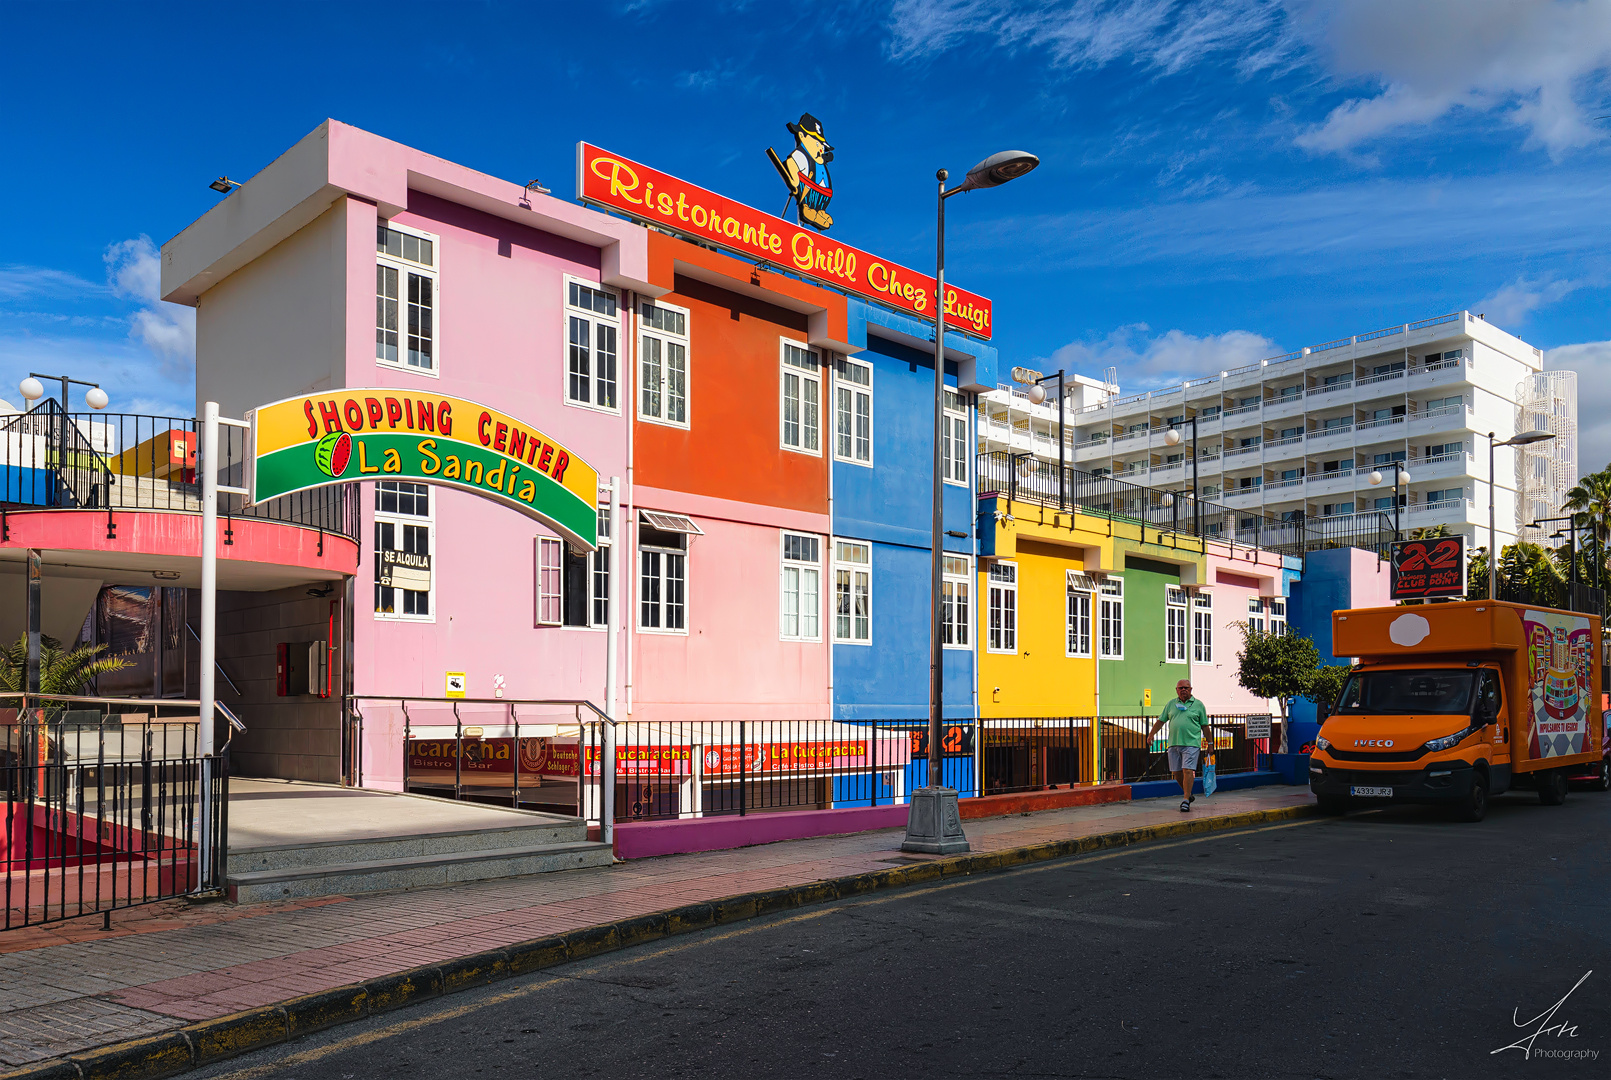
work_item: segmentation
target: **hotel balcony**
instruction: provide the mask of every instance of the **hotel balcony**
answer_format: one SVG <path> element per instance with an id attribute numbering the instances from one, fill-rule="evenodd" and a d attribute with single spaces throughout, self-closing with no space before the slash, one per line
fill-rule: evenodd
<path id="1" fill-rule="evenodd" d="M 1351 449 L 1354 444 L 1354 428 L 1351 421 L 1345 426 L 1329 429 L 1319 429 L 1308 432 L 1305 436 L 1306 453 L 1317 454 Z"/>

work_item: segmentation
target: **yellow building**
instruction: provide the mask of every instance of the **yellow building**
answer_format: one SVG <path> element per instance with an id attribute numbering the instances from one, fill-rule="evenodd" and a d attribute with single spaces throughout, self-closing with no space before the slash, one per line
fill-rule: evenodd
<path id="1" fill-rule="evenodd" d="M 1156 714 L 1186 670 L 1184 624 L 1168 617 L 1190 588 L 1205 581 L 1206 560 L 1201 540 L 1130 519 L 989 495 L 980 501 L 979 688 L 981 717 L 1022 719 L 1023 723 L 987 725 L 984 759 L 987 786 L 1039 786 L 1070 781 L 1089 781 L 1114 770 L 1098 768 L 1104 754 L 1140 746 L 1137 718 Z M 1093 742 L 1089 728 L 1093 716 L 1107 717 Z"/>

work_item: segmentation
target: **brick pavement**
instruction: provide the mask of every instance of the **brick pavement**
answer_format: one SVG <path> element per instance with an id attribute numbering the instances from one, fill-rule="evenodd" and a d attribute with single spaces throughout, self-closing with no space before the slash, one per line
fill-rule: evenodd
<path id="1" fill-rule="evenodd" d="M 607 867 L 399 892 L 244 906 L 213 902 L 174 901 L 115 914 L 110 934 L 97 918 L 0 934 L 0 1065 L 20 1066 L 403 970 L 637 915 L 743 893 L 886 869 L 911 859 L 899 853 L 899 829 L 642 860 Z M 968 836 L 975 852 L 994 851 L 1180 820 L 1174 799 L 1155 799 L 1072 808 L 967 822 Z M 1266 787 L 1199 798 L 1196 818 L 1306 804 L 1311 798 L 1306 788 Z"/>

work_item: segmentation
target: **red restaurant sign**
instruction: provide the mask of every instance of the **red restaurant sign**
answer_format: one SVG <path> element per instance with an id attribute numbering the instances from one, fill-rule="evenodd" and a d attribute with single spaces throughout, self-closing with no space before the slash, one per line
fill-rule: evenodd
<path id="1" fill-rule="evenodd" d="M 876 257 L 812 231 L 585 143 L 578 143 L 578 195 L 582 200 L 620 210 L 638 219 L 679 232 L 925 318 L 932 318 L 936 279 Z M 946 291 L 947 323 L 987 340 L 992 337 L 992 305 L 988 299 L 948 285 Z"/>

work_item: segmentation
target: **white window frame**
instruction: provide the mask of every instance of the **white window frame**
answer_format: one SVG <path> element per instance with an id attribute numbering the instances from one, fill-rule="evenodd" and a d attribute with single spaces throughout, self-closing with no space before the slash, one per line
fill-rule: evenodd
<path id="1" fill-rule="evenodd" d="M 1166 662 L 1184 664 L 1189 663 L 1190 649 L 1190 609 L 1187 595 L 1184 589 L 1176 586 L 1165 586 L 1166 641 Z"/>
<path id="2" fill-rule="evenodd" d="M 822 590 L 823 538 L 816 534 L 781 530 L 779 537 L 779 639 L 784 641 L 817 642 L 822 641 Z M 791 538 L 811 541 L 816 546 L 816 559 L 812 561 L 790 558 L 788 554 L 788 543 Z M 794 616 L 798 623 L 791 634 L 788 624 L 790 597 L 795 603 Z M 807 607 L 808 592 L 806 584 L 814 581 L 814 589 L 809 591 L 814 603 Z M 790 571 L 799 576 L 791 588 Z M 807 631 L 808 612 L 811 630 Z"/>
<path id="3" fill-rule="evenodd" d="M 972 647 L 971 620 L 975 607 L 972 600 L 976 585 L 971 559 L 968 555 L 945 552 L 942 557 L 942 648 L 970 651 Z"/>
<path id="4" fill-rule="evenodd" d="M 1018 588 L 1016 563 L 1003 561 L 992 564 L 987 574 L 988 591 L 987 598 L 987 651 L 991 653 L 1017 654 Z"/>
<path id="5" fill-rule="evenodd" d="M 636 565 L 637 587 L 634 603 L 636 624 L 639 633 L 688 636 L 690 619 L 690 544 L 685 535 L 683 548 L 669 548 L 656 545 L 638 545 Z M 668 601 L 668 585 L 673 579 L 670 573 L 672 563 L 670 557 L 681 558 L 681 600 L 682 626 L 676 627 L 665 626 L 670 609 Z M 660 625 L 651 626 L 644 623 L 644 604 L 648 602 L 644 585 L 648 556 L 657 557 L 657 599 L 653 600 Z"/>
<path id="6" fill-rule="evenodd" d="M 1260 597 L 1255 596 L 1248 599 L 1248 626 L 1250 632 L 1260 634 L 1265 633 L 1266 623 L 1264 616 L 1264 600 Z"/>
<path id="7" fill-rule="evenodd" d="M 779 339 L 779 446 L 786 451 L 820 457 L 822 453 L 822 393 L 824 381 L 822 375 L 822 356 L 820 351 L 794 339 L 785 337 Z M 799 379 L 799 443 L 791 444 L 788 440 L 788 387 L 790 378 Z M 816 362 L 814 371 L 786 362 L 790 348 L 809 354 Z M 815 386 L 816 407 L 812 425 L 808 425 L 805 387 L 809 384 Z M 806 446 L 806 438 L 808 428 L 815 433 L 815 446 Z"/>
<path id="8" fill-rule="evenodd" d="M 534 587 L 535 604 L 534 613 L 534 625 L 538 627 L 558 627 L 563 625 L 563 590 L 564 556 L 563 541 L 556 537 L 538 536 L 535 542 L 534 567 L 535 578 Z"/>
<path id="9" fill-rule="evenodd" d="M 1124 610 L 1123 577 L 1110 575 L 1100 580 L 1098 598 L 1099 603 L 1098 622 L 1098 658 L 1105 660 L 1122 660 L 1124 656 Z"/>
<path id="10" fill-rule="evenodd" d="M 1072 570 L 1066 572 L 1065 658 L 1091 658 L 1094 643 L 1092 615 L 1094 594 L 1086 584 L 1084 576 Z"/>
<path id="11" fill-rule="evenodd" d="M 843 644 L 870 645 L 872 640 L 871 630 L 872 610 L 872 545 L 871 541 L 834 537 L 833 541 L 833 602 L 834 642 Z M 859 595 L 864 604 L 865 633 L 857 635 L 856 601 Z M 844 558 L 841 548 L 859 549 L 866 559 Z M 848 633 L 841 634 L 840 618 L 848 620 Z M 847 612 L 842 610 L 846 598 L 849 602 Z"/>
<path id="12" fill-rule="evenodd" d="M 692 313 L 689 309 L 653 300 L 639 301 L 638 324 L 639 347 L 637 361 L 636 393 L 639 418 L 646 422 L 685 429 L 691 426 L 691 349 L 689 331 Z M 682 372 L 682 394 L 683 416 L 681 420 L 668 417 L 671 383 L 669 358 L 672 348 L 681 348 L 683 357 Z M 644 309 L 662 309 L 681 316 L 684 328 L 682 333 L 655 328 L 649 322 Z M 659 344 L 661 357 L 656 387 L 649 386 L 648 360 L 651 342 Z M 646 406 L 645 396 L 652 391 L 659 395 L 659 413 L 651 412 Z"/>
<path id="13" fill-rule="evenodd" d="M 377 535 L 381 525 L 389 524 L 393 526 L 394 536 L 400 542 L 402 528 L 409 526 L 425 529 L 428 552 L 433 560 L 430 589 L 425 594 L 429 613 L 423 615 L 406 613 L 399 610 L 384 612 L 379 610 L 379 586 L 377 581 L 375 618 L 383 620 L 434 623 L 437 610 L 437 575 L 435 571 L 435 557 L 437 550 L 434 525 L 434 517 L 439 490 L 433 490 L 430 485 L 419 485 L 426 488 L 427 502 L 427 513 L 423 515 L 379 510 L 379 489 L 377 484 L 373 525 Z M 375 535 L 373 557 L 378 562 L 380 558 L 379 536 Z M 394 608 L 401 608 L 400 598 L 394 597 Z M 414 590 L 401 590 L 393 589 L 394 593 Z M 404 550 L 400 547 L 392 550 Z"/>
<path id="14" fill-rule="evenodd" d="M 1213 618 L 1212 595 L 1205 591 L 1199 591 L 1191 597 L 1193 640 L 1193 663 L 1207 664 L 1213 662 Z"/>
<path id="15" fill-rule="evenodd" d="M 1285 635 L 1287 626 L 1285 597 L 1271 597 L 1264 603 L 1269 619 L 1270 632 L 1272 636 Z"/>
<path id="16" fill-rule="evenodd" d="M 946 484 L 964 487 L 969 485 L 969 456 L 968 405 L 960 392 L 948 386 L 943 393 L 941 422 L 943 479 Z"/>
<path id="17" fill-rule="evenodd" d="M 623 310 L 619 292 L 599 282 L 568 274 L 562 276 L 562 296 L 560 328 L 561 381 L 561 401 L 568 406 L 616 415 L 620 415 L 623 388 L 632 386 L 633 381 L 622 377 Z M 588 399 L 584 401 L 571 396 L 570 327 L 573 318 L 589 320 L 589 348 Z M 596 400 L 599 385 L 597 329 L 602 325 L 615 330 L 615 354 L 614 405 L 600 405 Z M 615 313 L 613 317 L 584 308 L 572 306 L 570 299 L 571 288 L 574 284 L 615 298 Z"/>
<path id="18" fill-rule="evenodd" d="M 399 277 L 397 338 L 398 359 L 394 361 L 377 356 L 375 362 L 379 367 L 440 379 L 441 357 L 441 317 L 442 311 L 440 273 L 442 247 L 439 235 L 410 226 L 384 220 L 377 222 L 377 229 L 386 229 L 432 243 L 433 263 L 429 266 L 377 250 L 376 255 L 377 266 L 396 270 Z M 430 280 L 432 287 L 432 302 L 431 367 L 427 369 L 407 363 L 407 313 L 408 307 L 407 286 L 409 274 Z M 380 299 L 377 282 L 376 299 Z"/>
<path id="19" fill-rule="evenodd" d="M 598 504 L 597 517 L 597 547 L 590 553 L 587 579 L 589 627 L 596 629 L 608 628 L 608 591 L 616 585 L 610 578 L 609 558 L 614 539 L 610 532 L 610 504 L 606 502 Z M 601 577 L 604 585 L 602 592 L 599 588 Z"/>
<path id="20" fill-rule="evenodd" d="M 833 392 L 834 446 L 834 460 L 869 467 L 873 467 L 873 392 L 874 370 L 871 364 L 848 357 L 839 357 L 835 362 L 835 375 Z M 866 371 L 866 384 L 844 378 L 846 371 L 854 370 Z M 863 405 L 866 419 L 865 456 L 861 445 L 862 437 L 858 422 L 863 414 Z M 847 399 L 850 406 L 847 416 L 841 414 L 841 398 Z M 841 438 L 849 442 L 849 451 L 841 451 Z M 842 429 L 847 418 L 850 426 L 848 432 Z"/>

